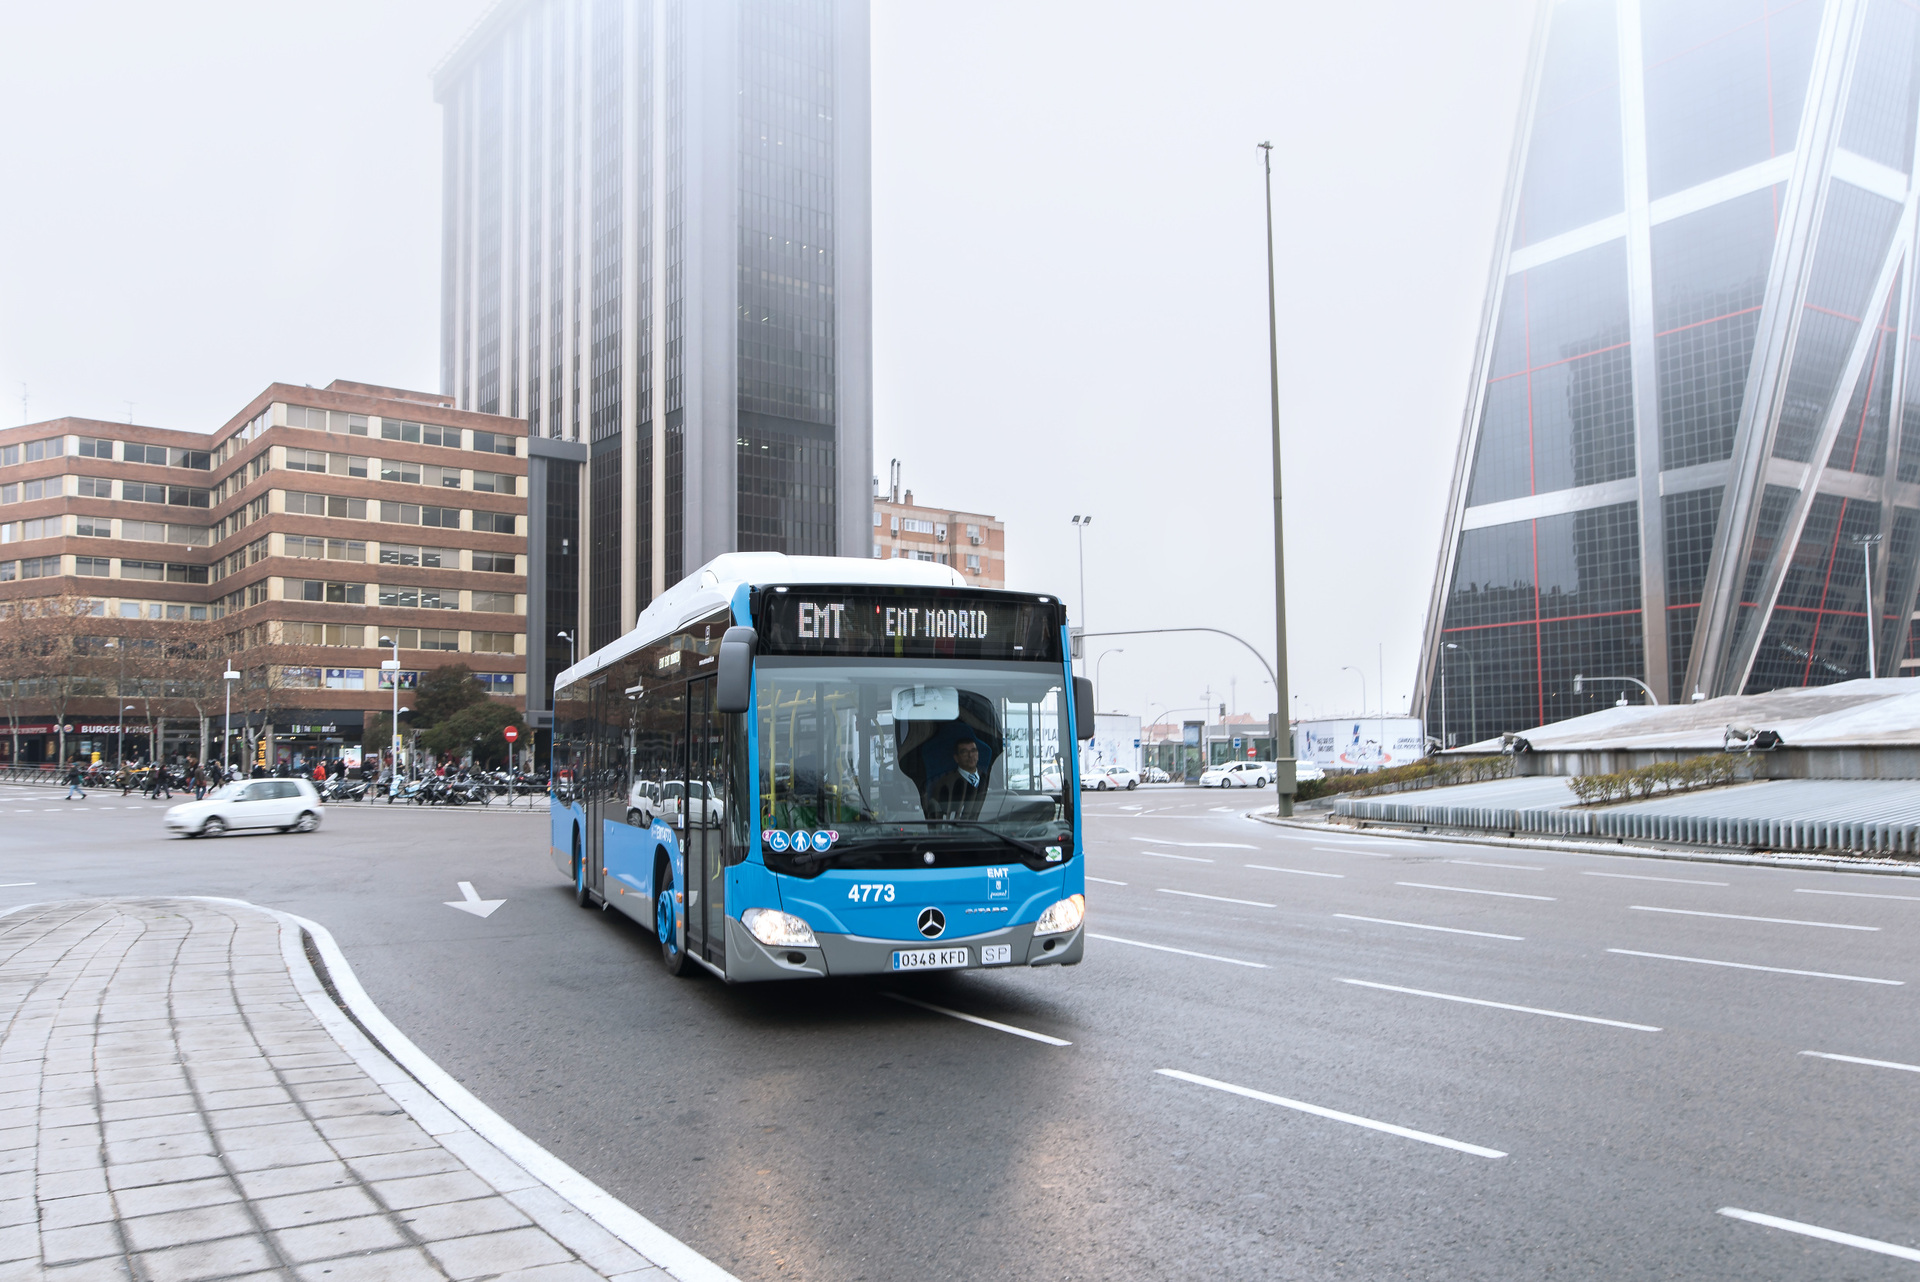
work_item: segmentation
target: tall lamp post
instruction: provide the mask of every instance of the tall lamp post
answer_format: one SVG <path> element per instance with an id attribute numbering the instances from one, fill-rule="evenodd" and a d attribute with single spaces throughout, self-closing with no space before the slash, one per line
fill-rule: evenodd
<path id="1" fill-rule="evenodd" d="M 1443 645 L 1443 663 L 1445 651 L 1458 651 L 1467 661 L 1469 666 L 1470 700 L 1470 743 L 1478 742 L 1477 725 L 1477 670 L 1472 653 L 1457 643 L 1448 642 Z M 1443 704 L 1443 723 L 1445 718 Z"/>
<path id="2" fill-rule="evenodd" d="M 1863 593 L 1865 602 L 1868 669 L 1868 678 L 1877 678 L 1876 643 L 1876 621 L 1874 617 L 1871 583 L 1871 567 L 1870 548 L 1882 540 L 1881 534 L 1852 536 L 1852 541 L 1861 548 L 1863 563 Z"/>
<path id="3" fill-rule="evenodd" d="M 569 668 L 577 663 L 577 648 L 573 632 L 562 631 L 556 633 L 557 638 L 569 641 L 570 659 Z"/>
<path id="4" fill-rule="evenodd" d="M 1079 592 L 1080 601 L 1079 624 L 1081 632 L 1085 633 L 1086 621 L 1084 559 L 1084 534 L 1094 518 L 1090 515 L 1073 515 L 1071 519 L 1076 530 L 1078 547 Z"/>
<path id="5" fill-rule="evenodd" d="M 390 646 L 393 651 L 393 659 L 381 661 L 381 669 L 390 674 L 392 696 L 391 753 L 393 778 L 397 780 L 400 768 L 401 737 L 398 724 L 399 708 L 400 671 L 399 650 L 396 637 L 381 636 L 380 641 L 381 646 Z"/>
<path id="6" fill-rule="evenodd" d="M 1270 379 L 1274 515 L 1273 519 L 1276 617 L 1275 688 L 1279 720 L 1285 721 L 1289 707 L 1284 550 L 1282 466 L 1277 351 L 1277 317 L 1272 218 L 1271 175 L 1271 141 L 1258 144 L 1262 151 L 1265 182 L 1266 235 L 1269 312 Z M 1285 756 L 1278 753 L 1280 735 L 1276 734 L 1276 769 L 1277 815 L 1284 817 L 1293 814 L 1293 796 L 1297 786 L 1289 730 Z"/>
<path id="7" fill-rule="evenodd" d="M 1362 689 L 1362 705 L 1359 711 L 1361 719 L 1365 716 L 1367 699 L 1367 685 L 1363 674 L 1360 669 L 1351 665 L 1343 665 L 1341 670 L 1353 671 L 1359 679 Z"/>
<path id="8" fill-rule="evenodd" d="M 231 726 L 231 694 L 234 681 L 240 679 L 241 674 L 232 668 L 229 661 L 224 666 L 223 681 L 225 685 L 225 715 L 223 745 L 223 763 L 222 780 L 223 784 L 232 767 Z"/>

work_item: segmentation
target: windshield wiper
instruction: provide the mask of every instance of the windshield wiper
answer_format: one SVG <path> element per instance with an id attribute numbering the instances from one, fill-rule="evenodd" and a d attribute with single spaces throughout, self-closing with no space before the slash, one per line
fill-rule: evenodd
<path id="1" fill-rule="evenodd" d="M 1003 832 L 986 821 L 959 819 L 924 819 L 920 820 L 887 820 L 883 823 L 921 825 L 947 824 L 984 830 L 993 836 L 1043 862 L 1048 861 L 1048 852 L 1041 847 Z"/>

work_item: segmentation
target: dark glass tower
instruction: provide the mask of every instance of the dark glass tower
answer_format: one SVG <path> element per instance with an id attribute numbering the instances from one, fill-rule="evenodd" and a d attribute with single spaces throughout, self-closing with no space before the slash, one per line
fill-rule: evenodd
<path id="1" fill-rule="evenodd" d="M 1423 647 L 1419 691 L 1431 733 L 1454 745 L 1595 710 L 1644 681 L 1663 702 L 1868 676 L 1868 619 L 1873 619 L 1877 676 L 1920 670 L 1913 626 L 1920 547 L 1920 369 L 1920 319 L 1912 316 L 1915 245 L 1914 153 L 1920 96 L 1920 12 L 1900 0 L 1563 0 L 1543 6 Z"/>
<path id="2" fill-rule="evenodd" d="M 511 0 L 494 8 L 436 72 L 436 94 L 445 111 L 442 381 L 461 407 L 526 417 L 532 435 L 584 444 L 579 555 L 548 570 L 578 576 L 582 654 L 622 634 L 649 600 L 715 554 L 737 550 L 864 554 L 870 542 L 871 463 L 868 11 L 865 0 Z"/>

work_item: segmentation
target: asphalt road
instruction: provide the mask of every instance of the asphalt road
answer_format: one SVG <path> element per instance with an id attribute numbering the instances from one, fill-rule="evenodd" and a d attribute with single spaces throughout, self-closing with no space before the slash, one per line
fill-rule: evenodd
<path id="1" fill-rule="evenodd" d="M 1919 1072 L 1920 967 L 1920 880 L 1302 833 L 1242 817 L 1271 795 L 1159 789 L 1089 798 L 1090 946 L 1078 968 L 749 987 L 663 974 L 652 939 L 616 914 L 581 911 L 546 858 L 544 815 L 335 806 L 318 835 L 167 840 L 157 811 L 110 795 L 64 804 L 55 790 L 0 789 L 0 883 L 0 907 L 58 897 L 165 893 L 228 895 L 312 917 L 332 929 L 371 996 L 426 1052 L 529 1135 L 743 1279 L 1680 1278 L 1911 1278 L 1920 1263 L 1720 1214 L 1730 1207 L 1910 1249 L 1920 1246 Z M 1072 1043 L 1057 1047 L 891 1000 L 893 992 Z M 485 920 L 444 907 L 463 879 L 506 905 Z"/>

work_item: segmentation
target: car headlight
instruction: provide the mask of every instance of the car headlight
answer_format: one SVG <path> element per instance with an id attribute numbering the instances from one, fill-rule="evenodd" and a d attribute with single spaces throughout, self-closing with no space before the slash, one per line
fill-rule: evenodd
<path id="1" fill-rule="evenodd" d="M 742 915 L 741 922 L 757 940 L 770 947 L 816 947 L 817 941 L 809 925 L 798 917 L 776 910 L 749 907 Z"/>
<path id="2" fill-rule="evenodd" d="M 1036 936 L 1064 933 L 1077 929 L 1082 923 L 1084 916 L 1085 900 L 1083 895 L 1077 894 L 1056 902 L 1043 913 L 1036 924 L 1034 932 Z"/>

